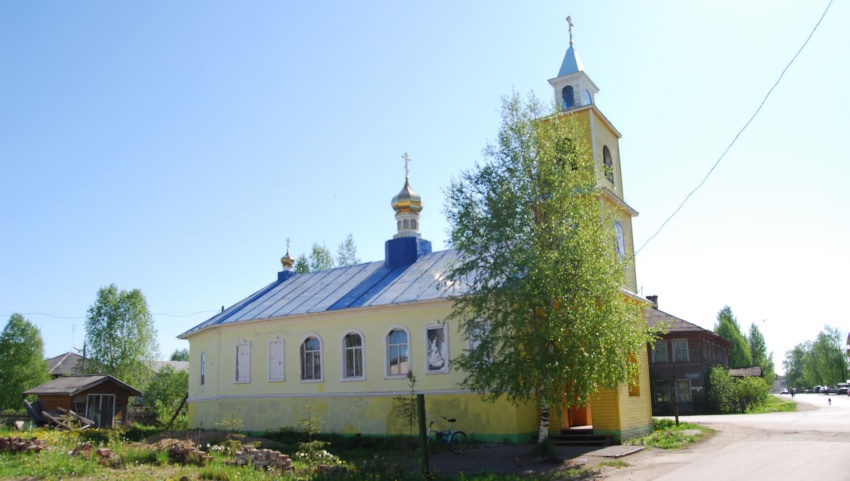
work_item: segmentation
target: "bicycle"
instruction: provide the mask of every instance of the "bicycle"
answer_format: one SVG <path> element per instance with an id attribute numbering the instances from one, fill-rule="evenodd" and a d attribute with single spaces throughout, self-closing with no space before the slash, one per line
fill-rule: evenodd
<path id="1" fill-rule="evenodd" d="M 435 431 L 436 440 L 441 444 L 447 446 L 450 451 L 455 454 L 458 455 L 462 454 L 466 447 L 467 443 L 467 436 L 465 432 L 458 430 L 452 431 L 452 424 L 457 420 L 454 418 L 447 419 L 449 418 L 441 417 L 449 423 L 448 429 L 444 431 Z M 431 432 L 434 421 L 430 421 L 427 433 L 427 443 L 430 443 L 431 439 Z"/>

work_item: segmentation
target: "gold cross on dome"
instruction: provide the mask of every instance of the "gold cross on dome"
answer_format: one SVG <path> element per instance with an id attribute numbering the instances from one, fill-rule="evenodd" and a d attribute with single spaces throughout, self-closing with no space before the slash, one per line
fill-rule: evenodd
<path id="1" fill-rule="evenodd" d="M 405 163 L 405 175 L 407 179 L 409 176 L 409 163 L 411 160 L 407 152 L 405 152 L 401 157 L 404 159 Z"/>

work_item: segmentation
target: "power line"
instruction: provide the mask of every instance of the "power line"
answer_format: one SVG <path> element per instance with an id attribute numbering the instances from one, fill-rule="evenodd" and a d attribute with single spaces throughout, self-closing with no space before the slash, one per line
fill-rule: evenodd
<path id="1" fill-rule="evenodd" d="M 806 46 L 824 18 L 831 5 L 833 0 L 830 0 L 823 13 L 802 45 L 782 71 L 779 77 L 767 93 L 752 116 L 739 131 L 699 184 L 688 194 L 675 210 L 661 225 L 656 232 L 649 237 L 639 249 L 635 253 L 635 257 L 653 239 L 658 235 L 672 218 L 678 213 L 693 194 L 702 187 L 719 164 L 741 135 L 755 118 L 758 114 L 775 88 L 776 88 L 786 72 Z"/>

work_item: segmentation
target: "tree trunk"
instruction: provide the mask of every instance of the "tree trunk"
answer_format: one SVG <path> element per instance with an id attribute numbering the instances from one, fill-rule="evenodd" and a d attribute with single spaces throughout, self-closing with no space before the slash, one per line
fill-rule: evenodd
<path id="1" fill-rule="evenodd" d="M 542 405 L 541 410 L 538 437 L 538 445 L 540 445 L 548 439 L 550 415 L 548 405 Z"/>

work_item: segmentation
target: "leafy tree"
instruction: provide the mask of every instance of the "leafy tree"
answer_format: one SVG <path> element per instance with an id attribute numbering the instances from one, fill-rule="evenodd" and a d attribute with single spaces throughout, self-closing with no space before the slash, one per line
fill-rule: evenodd
<path id="1" fill-rule="evenodd" d="M 773 354 L 767 352 L 766 342 L 763 335 L 755 324 L 751 324 L 749 335 L 747 338 L 749 342 L 751 357 L 753 364 L 762 367 L 763 377 L 768 386 L 772 386 L 776 378 L 775 367 L 773 361 Z"/>
<path id="2" fill-rule="evenodd" d="M 189 376 L 187 371 L 175 370 L 172 366 L 166 365 L 153 377 L 144 392 L 144 404 L 147 410 L 153 414 L 158 424 L 164 426 L 169 422 L 179 407 L 188 391 Z M 186 415 L 182 414 L 175 421 L 174 429 L 183 429 L 187 424 Z"/>
<path id="3" fill-rule="evenodd" d="M 715 326 L 715 333 L 731 342 L 733 346 L 729 354 L 730 368 L 741 368 L 753 366 L 753 361 L 751 356 L 749 343 L 741 332 L 739 325 L 729 306 L 726 306 L 718 312 L 717 318 L 718 322 Z"/>
<path id="4" fill-rule="evenodd" d="M 707 398 L 710 411 L 716 413 L 734 413 L 737 408 L 737 403 L 735 397 L 735 384 L 734 379 L 730 376 L 725 368 L 721 366 L 713 366 L 708 373 L 707 386 Z"/>
<path id="5" fill-rule="evenodd" d="M 47 363 L 44 358 L 43 340 L 39 329 L 20 314 L 14 313 L 11 317 L 0 335 L 0 396 L 0 409 L 12 409 L 19 410 L 23 408 L 23 392 L 49 380 L 50 376 Z"/>
<path id="6" fill-rule="evenodd" d="M 351 266 L 360 263 L 360 259 L 357 257 L 356 246 L 354 242 L 353 235 L 349 234 L 339 245 L 337 251 L 337 263 L 339 267 Z"/>
<path id="7" fill-rule="evenodd" d="M 115 283 L 109 286 L 99 289 L 95 303 L 89 308 L 86 323 L 86 340 L 88 348 L 87 357 L 94 362 L 86 364 L 86 369 L 92 372 L 93 366 L 101 366 L 105 374 L 109 374 L 133 386 L 146 386 L 151 376 L 150 364 L 157 356 L 158 348 L 153 320 L 145 298 L 139 289 L 129 291 L 119 290 Z"/>
<path id="8" fill-rule="evenodd" d="M 547 116 L 539 101 L 531 95 L 526 103 L 516 94 L 503 99 L 501 125 L 496 143 L 484 149 L 485 160 L 452 182 L 446 192 L 451 244 L 460 254 L 448 277 L 450 282 L 466 286 L 466 295 L 457 297 L 449 319 L 457 321 L 463 334 L 477 347 L 459 356 L 452 363 L 467 374 L 461 385 L 492 401 L 503 396 L 512 403 L 535 402 L 541 411 L 538 439 L 542 442 L 547 438 L 550 409 L 559 414 L 565 407 L 582 405 L 601 387 L 613 387 L 634 377 L 637 366 L 629 356 L 644 356 L 649 336 L 642 321 L 642 308 L 619 291 L 625 283 L 623 266 L 615 252 L 614 218 L 601 202 L 591 154 L 579 124 L 568 115 Z"/>
<path id="9" fill-rule="evenodd" d="M 329 249 L 323 244 L 313 243 L 309 257 L 301 253 L 296 259 L 294 267 L 296 272 L 301 273 L 315 272 L 327 269 L 334 268 L 334 259 Z"/>
<path id="10" fill-rule="evenodd" d="M 814 342 L 810 341 L 799 344 L 787 353 L 783 362 L 786 372 L 786 382 L 789 387 L 809 387 L 817 385 L 828 385 L 833 386 L 850 378 L 850 371 L 843 347 L 844 336 L 840 330 L 833 327 L 827 326 L 818 335 Z"/>
<path id="11" fill-rule="evenodd" d="M 786 357 L 783 363 L 786 374 L 786 385 L 789 387 L 802 388 L 816 385 L 817 381 L 807 378 L 806 373 L 806 365 L 810 363 L 809 357 L 811 354 L 811 341 L 799 344 L 786 353 Z"/>
<path id="12" fill-rule="evenodd" d="M 300 274 L 308 273 L 310 270 L 309 262 L 305 254 L 300 254 L 296 259 L 294 266 L 294 270 Z"/>
<path id="13" fill-rule="evenodd" d="M 327 269 L 330 269 L 334 267 L 334 260 L 328 248 L 323 244 L 314 243 L 311 249 L 311 253 L 309 257 L 309 264 L 310 272 L 315 272 Z"/>
<path id="14" fill-rule="evenodd" d="M 847 359 L 842 348 L 843 337 L 841 331 L 837 328 L 826 326 L 824 330 L 820 332 L 812 345 L 811 355 L 810 359 L 818 381 L 817 384 L 833 386 L 840 382 L 845 382 L 848 378 L 848 370 Z"/>
<path id="15" fill-rule="evenodd" d="M 186 348 L 182 349 L 176 349 L 170 357 L 170 361 L 189 361 L 189 350 Z"/>

